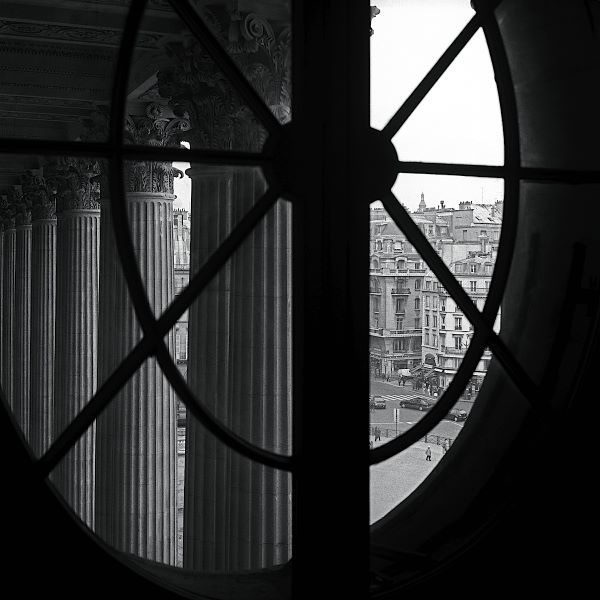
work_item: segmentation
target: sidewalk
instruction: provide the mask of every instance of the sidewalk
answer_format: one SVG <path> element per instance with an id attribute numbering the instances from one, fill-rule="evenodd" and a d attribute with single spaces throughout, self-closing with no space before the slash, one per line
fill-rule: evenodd
<path id="1" fill-rule="evenodd" d="M 385 515 L 396 506 L 413 491 L 424 480 L 440 461 L 443 455 L 443 451 L 440 445 L 417 442 L 399 454 L 381 463 L 370 467 L 370 523 L 374 522 Z M 431 461 L 425 461 L 425 451 L 428 445 L 433 453 Z M 388 441 L 385 437 L 382 441 L 374 442 L 375 447 L 379 446 Z M 374 440 L 373 435 L 369 439 Z"/>

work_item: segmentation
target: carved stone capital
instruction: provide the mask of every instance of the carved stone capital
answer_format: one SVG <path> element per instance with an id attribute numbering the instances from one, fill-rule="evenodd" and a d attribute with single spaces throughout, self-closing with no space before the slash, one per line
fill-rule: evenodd
<path id="1" fill-rule="evenodd" d="M 9 194 L 7 189 L 7 194 L 0 196 L 0 220 L 2 224 L 3 230 L 11 229 L 15 227 L 15 210 L 12 204 L 9 200 Z"/>
<path id="2" fill-rule="evenodd" d="M 165 50 L 173 65 L 157 74 L 159 95 L 167 100 L 176 115 L 189 118 L 191 127 L 185 138 L 194 147 L 218 149 L 259 150 L 265 140 L 266 132 L 226 78 L 196 39 L 184 36 L 180 40 L 165 43 Z M 290 120 L 291 59 L 290 50 L 291 35 L 289 27 L 282 28 L 279 32 L 265 19 L 253 13 L 243 15 L 238 12 L 229 13 L 215 6 L 211 11 L 203 9 L 203 17 L 222 44 L 263 100 L 283 124 Z"/>
<path id="3" fill-rule="evenodd" d="M 7 187 L 6 192 L 7 204 L 4 213 L 4 217 L 5 229 L 11 229 L 25 224 L 26 216 L 26 206 L 24 206 L 23 196 L 22 192 L 21 185 L 15 185 Z"/>
<path id="4" fill-rule="evenodd" d="M 33 221 L 45 219 L 54 219 L 56 216 L 56 203 L 55 190 L 48 186 L 42 174 L 42 169 L 37 170 L 29 170 L 24 173 L 21 178 L 23 194 L 31 208 L 31 217 Z"/>
<path id="5" fill-rule="evenodd" d="M 100 172 L 98 161 L 91 159 L 68 157 L 59 157 L 44 168 L 45 177 L 50 193 L 56 194 L 56 212 L 61 213 L 67 210 L 99 210 L 100 182 L 96 179 Z"/>
<path id="6" fill-rule="evenodd" d="M 180 147 L 185 132 L 190 129 L 189 120 L 184 118 L 168 116 L 160 104 L 154 102 L 147 104 L 144 115 L 131 115 L 127 116 L 124 134 L 124 143 L 141 146 Z M 170 162 L 141 160 L 125 161 L 124 167 L 126 182 L 126 190 L 130 192 L 173 193 L 173 185 L 174 177 L 182 177 L 184 173 L 172 167 Z M 108 139 L 109 121 L 109 114 L 107 109 L 100 107 L 83 121 L 83 130 L 80 137 L 84 141 L 103 141 Z M 102 160 L 96 162 L 96 169 L 92 181 L 99 187 L 101 198 L 108 198 L 110 194 L 108 161 Z"/>

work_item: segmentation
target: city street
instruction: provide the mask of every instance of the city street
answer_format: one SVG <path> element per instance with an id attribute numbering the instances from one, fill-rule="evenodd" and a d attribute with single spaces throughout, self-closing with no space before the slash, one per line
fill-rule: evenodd
<path id="1" fill-rule="evenodd" d="M 397 381 L 386 382 L 381 380 L 371 379 L 370 390 L 371 395 L 381 396 L 385 398 L 387 403 L 386 409 L 374 409 L 370 414 L 371 425 L 378 425 L 385 436 L 385 429 L 396 432 L 396 425 L 394 421 L 394 408 L 400 409 L 400 419 L 397 425 L 398 433 L 404 432 L 421 419 L 427 413 L 415 409 L 401 408 L 400 403 L 404 398 L 420 396 L 430 400 L 437 400 L 428 394 L 426 390 L 414 390 L 408 381 L 405 386 L 398 386 Z M 433 428 L 430 433 L 454 439 L 458 436 L 465 422 L 457 422 L 444 419 Z M 473 402 L 459 401 L 455 407 L 468 411 L 472 409 Z"/>

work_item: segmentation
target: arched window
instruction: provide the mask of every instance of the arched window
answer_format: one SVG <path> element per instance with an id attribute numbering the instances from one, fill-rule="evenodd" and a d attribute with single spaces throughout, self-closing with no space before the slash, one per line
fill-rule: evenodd
<path id="1" fill-rule="evenodd" d="M 0 142 L 6 168 L 2 170 L 2 401 L 5 453 L 34 482 L 43 506 L 58 489 L 61 506 L 70 507 L 112 557 L 172 590 L 215 597 L 314 595 L 388 594 L 434 570 L 480 531 L 501 502 L 493 493 L 510 485 L 513 452 L 527 432 L 558 434 L 539 414 L 567 406 L 563 390 L 580 379 L 596 324 L 597 298 L 589 232 L 579 216 L 566 222 L 556 207 L 564 199 L 589 207 L 597 177 L 592 144 L 570 149 L 564 127 L 584 111 L 536 111 L 536 103 L 557 102 L 555 67 L 574 77 L 589 71 L 585 44 L 595 35 L 593 7 L 577 48 L 532 35 L 559 21 L 555 6 L 538 10 L 529 3 L 473 2 L 476 11 L 381 129 L 369 126 L 369 4 L 295 3 L 293 15 L 287 3 L 211 4 L 207 12 L 189 3 L 133 3 L 80 3 L 9 6 L 6 16 L 10 40 L 2 47 L 24 67 L 3 70 Z M 390 350 L 422 347 L 418 332 L 401 332 L 411 344 L 391 344 L 381 331 L 368 331 L 368 204 L 379 200 L 418 253 L 414 271 L 432 270 L 473 330 L 465 355 L 442 363 L 456 370 L 442 396 L 394 440 L 368 451 L 364 434 L 370 367 L 387 376 L 420 362 L 420 356 L 390 357 Z M 499 87 L 505 145 L 502 165 L 412 160 L 398 157 L 391 141 L 476 32 L 485 34 Z M 505 185 L 503 229 L 493 279 L 481 311 L 391 192 L 397 173 L 501 178 Z M 469 421 L 430 477 L 409 497 L 369 530 L 368 465 L 381 465 L 426 436 L 449 414 L 487 351 L 493 357 Z M 189 284 L 174 298 L 172 248 L 174 179 L 183 175 L 176 162 L 191 163 L 191 259 Z M 45 399 L 34 390 L 51 361 L 56 376 L 52 426 L 42 419 Z M 187 382 L 175 363 L 175 326 L 189 312 Z M 339 398 L 343 398 L 343 445 L 324 449 L 324 424 L 340 422 Z M 187 513 L 178 514 L 176 464 L 185 456 Z M 187 407 L 185 442 L 178 445 L 176 395 Z M 178 570 L 177 537 L 180 522 L 186 542 L 187 571 Z M 38 292 L 55 281 L 54 316 L 48 320 L 48 300 Z M 539 59 L 558 52 L 572 52 L 573 70 L 567 61 Z M 587 21 L 580 6 L 567 8 L 572 22 Z M 545 292 L 543 308 L 530 302 L 531 290 Z M 340 577 L 315 578 L 322 564 Z M 570 330 L 591 332 L 575 345 Z M 352 497 L 352 518 L 338 507 Z M 502 330 L 493 329 L 502 302 Z M 544 47 L 532 58 L 527 50 L 534 43 Z M 568 343 L 570 360 L 558 367 Z M 512 261 L 515 245 L 524 261 Z M 122 567 L 112 563 L 106 579 Z M 256 13 L 271 8 L 270 20 Z M 570 252 L 554 252 L 559 242 Z"/>

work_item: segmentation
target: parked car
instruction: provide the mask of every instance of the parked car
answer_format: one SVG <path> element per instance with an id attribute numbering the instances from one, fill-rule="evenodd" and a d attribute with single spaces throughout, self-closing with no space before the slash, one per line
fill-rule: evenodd
<path id="1" fill-rule="evenodd" d="M 373 409 L 385 409 L 387 405 L 386 406 L 386 401 L 383 397 L 379 396 L 370 396 L 370 408 Z"/>
<path id="2" fill-rule="evenodd" d="M 445 418 L 450 420 L 457 421 L 465 421 L 469 413 L 465 410 L 454 408 L 448 412 Z"/>
<path id="3" fill-rule="evenodd" d="M 415 396 L 404 399 L 400 401 L 399 406 L 403 408 L 409 408 L 418 410 L 422 411 L 427 410 L 433 406 L 433 402 L 423 397 Z"/>

